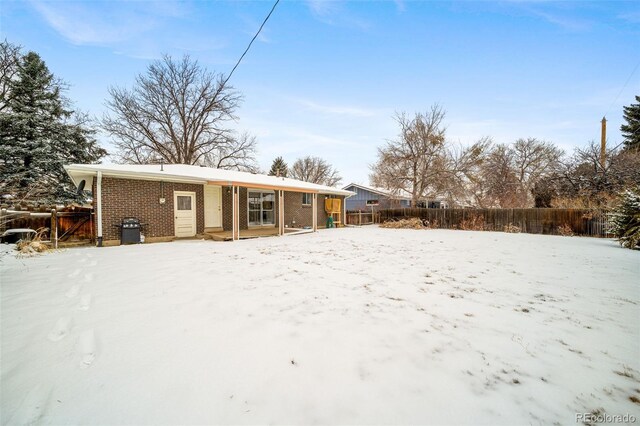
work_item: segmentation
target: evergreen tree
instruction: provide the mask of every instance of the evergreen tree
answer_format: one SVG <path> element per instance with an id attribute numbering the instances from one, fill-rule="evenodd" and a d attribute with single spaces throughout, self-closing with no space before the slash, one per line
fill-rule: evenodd
<path id="1" fill-rule="evenodd" d="M 627 123 L 621 126 L 621 131 L 624 138 L 624 144 L 626 149 L 631 149 L 640 150 L 640 96 L 635 96 L 635 98 L 638 103 L 623 107 L 624 111 L 623 116 Z"/>
<path id="2" fill-rule="evenodd" d="M 287 177 L 288 171 L 288 167 L 286 163 L 280 155 L 279 157 L 275 158 L 273 162 L 270 170 L 268 174 L 272 176 Z"/>
<path id="3" fill-rule="evenodd" d="M 640 187 L 633 189 L 629 189 L 623 192 L 621 200 L 618 206 L 611 215 L 611 232 L 615 235 L 622 246 L 632 249 L 640 245 Z"/>
<path id="4" fill-rule="evenodd" d="M 61 93 L 64 88 L 49 70 L 46 65 L 36 53 L 30 52 L 21 58 L 16 76 L 7 83 L 12 95 L 7 101 L 7 107 L 0 112 L 0 194 L 10 194 L 20 200 L 27 200 L 40 202 L 65 202 L 79 199 L 71 182 L 63 168 L 63 164 L 96 162 L 107 152 L 97 145 L 93 131 L 87 127 L 88 120 L 68 108 L 68 101 Z"/>

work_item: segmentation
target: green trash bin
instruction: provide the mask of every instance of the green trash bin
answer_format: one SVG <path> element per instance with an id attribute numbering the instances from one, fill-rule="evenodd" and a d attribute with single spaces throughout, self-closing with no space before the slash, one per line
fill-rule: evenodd
<path id="1" fill-rule="evenodd" d="M 326 226 L 326 228 L 334 228 L 334 224 L 333 219 L 330 215 L 327 219 Z"/>

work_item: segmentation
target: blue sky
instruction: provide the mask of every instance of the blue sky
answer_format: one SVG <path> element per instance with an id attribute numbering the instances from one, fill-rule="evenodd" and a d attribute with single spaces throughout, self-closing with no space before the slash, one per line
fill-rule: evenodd
<path id="1" fill-rule="evenodd" d="M 315 155 L 325 158 L 341 172 L 344 184 L 351 182 L 368 183 L 368 165 L 376 160 L 376 148 L 397 135 L 394 111 L 422 112 L 438 102 L 447 112 L 448 139 L 466 145 L 486 135 L 498 143 L 509 143 L 520 137 L 535 137 L 553 142 L 568 151 L 600 138 L 600 119 L 607 114 L 609 144 L 621 143 L 622 106 L 631 104 L 640 90 L 640 1 L 495 1 L 282 1 L 229 83 L 245 95 L 236 128 L 258 136 L 260 165 L 267 170 L 273 158 L 281 154 L 291 164 L 298 156 Z M 272 6 L 272 1 L 3 1 L 0 5 L 0 36 L 39 53 L 54 73 L 72 85 L 68 94 L 78 108 L 100 118 L 110 85 L 131 86 L 135 77 L 163 53 L 175 55 L 189 54 L 211 70 L 228 73 Z"/>

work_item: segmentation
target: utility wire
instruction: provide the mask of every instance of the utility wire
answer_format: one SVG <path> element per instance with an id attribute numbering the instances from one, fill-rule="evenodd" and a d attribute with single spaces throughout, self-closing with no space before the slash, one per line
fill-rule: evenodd
<path id="1" fill-rule="evenodd" d="M 607 110 L 607 111 L 604 116 L 605 117 L 606 117 L 608 113 L 616 102 L 622 93 L 633 76 L 640 65 L 640 61 L 638 61 L 638 62 L 634 68 L 618 94 Z"/>
<path id="2" fill-rule="evenodd" d="M 256 33 L 253 37 L 245 50 L 242 54 L 229 74 L 222 84 L 221 88 L 225 87 L 226 84 L 247 53 L 251 47 L 253 43 L 260 33 L 266 23 L 272 14 L 278 4 L 280 0 L 276 0 L 273 6 Z"/>

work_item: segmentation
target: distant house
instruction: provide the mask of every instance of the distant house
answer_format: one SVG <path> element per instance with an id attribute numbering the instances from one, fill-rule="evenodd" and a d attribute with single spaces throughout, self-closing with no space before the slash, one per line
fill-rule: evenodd
<path id="1" fill-rule="evenodd" d="M 365 211 L 373 209 L 402 208 L 411 206 L 411 197 L 404 195 L 399 195 L 393 194 L 389 191 L 384 189 L 369 187 L 359 184 L 351 183 L 342 189 L 356 194 L 346 199 L 345 203 L 347 211 L 356 211 L 360 210 Z"/>
<path id="2" fill-rule="evenodd" d="M 448 202 L 443 200 L 427 200 L 419 202 L 418 203 L 418 207 L 427 208 L 443 209 L 449 207 Z"/>
<path id="3" fill-rule="evenodd" d="M 411 207 L 411 196 L 407 193 L 403 191 L 399 194 L 394 194 L 390 191 L 385 189 L 370 187 L 358 184 L 352 183 L 342 189 L 356 194 L 345 200 L 346 208 L 347 211 L 368 211 L 372 209 L 407 208 Z M 448 201 L 439 199 L 424 199 L 417 202 L 417 207 L 422 208 L 433 208 L 440 209 L 449 207 Z"/>

